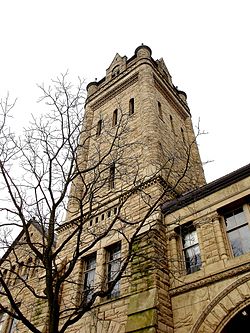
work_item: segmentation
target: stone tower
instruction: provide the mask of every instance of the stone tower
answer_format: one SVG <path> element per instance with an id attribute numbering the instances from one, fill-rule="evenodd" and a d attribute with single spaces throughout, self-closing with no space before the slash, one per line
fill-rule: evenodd
<path id="1" fill-rule="evenodd" d="M 116 184 L 123 192 L 125 183 L 126 190 L 134 185 L 135 181 L 146 181 L 153 177 L 159 176 L 166 186 L 171 186 L 175 196 L 179 196 L 183 193 L 205 184 L 204 174 L 192 125 L 190 111 L 186 101 L 186 94 L 175 87 L 163 59 L 155 60 L 151 57 L 151 50 L 148 46 L 142 45 L 135 50 L 135 55 L 128 59 L 117 54 L 106 71 L 106 76 L 98 82 L 90 82 L 87 87 L 87 96 L 85 108 L 85 124 L 87 131 L 82 135 L 83 149 L 79 151 L 79 160 L 87 167 L 97 161 L 97 155 L 103 156 L 109 148 L 115 135 L 119 136 L 119 143 L 122 147 L 118 149 L 114 148 L 108 162 L 114 166 L 114 171 L 118 176 L 119 160 L 123 160 L 121 164 L 127 164 L 127 168 L 131 167 L 130 172 L 136 167 L 138 173 L 133 177 L 124 179 L 124 169 L 119 171 L 120 179 L 116 178 Z M 77 191 L 81 192 L 81 180 L 79 186 L 76 184 Z M 110 197 L 110 192 L 106 193 L 104 188 L 105 196 Z M 117 126 L 121 128 L 116 132 Z"/>
<path id="2" fill-rule="evenodd" d="M 151 51 L 148 46 L 142 45 L 135 50 L 135 54 L 129 59 L 116 54 L 103 79 L 98 82 L 88 83 L 83 133 L 81 137 L 78 152 L 78 170 L 86 170 L 76 180 L 72 188 L 67 214 L 67 222 L 77 217 L 81 208 L 84 213 L 84 239 L 83 244 L 87 244 L 97 237 L 112 224 L 112 229 L 90 250 L 95 251 L 97 277 L 95 283 L 100 286 L 104 283 L 102 279 L 107 253 L 114 244 L 118 244 L 121 255 L 131 248 L 133 259 L 129 267 L 130 280 L 122 279 L 119 285 L 119 295 L 122 295 L 122 301 L 113 299 L 109 309 L 107 304 L 98 306 L 106 321 L 114 306 L 123 308 L 119 326 L 114 329 L 118 332 L 151 332 L 164 333 L 172 330 L 172 311 L 168 293 L 169 281 L 167 262 L 165 231 L 160 207 L 163 201 L 178 197 L 185 193 L 206 183 L 192 125 L 190 112 L 186 100 L 186 94 L 175 87 L 163 59 L 155 60 L 151 57 Z M 59 244 L 70 231 L 66 224 L 60 229 Z M 156 257 L 164 260 L 155 261 Z"/>

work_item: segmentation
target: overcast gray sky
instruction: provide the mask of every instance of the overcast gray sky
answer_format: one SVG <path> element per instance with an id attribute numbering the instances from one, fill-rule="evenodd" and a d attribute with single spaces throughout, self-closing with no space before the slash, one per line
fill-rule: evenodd
<path id="1" fill-rule="evenodd" d="M 201 128 L 210 133 L 199 140 L 202 161 L 213 160 L 215 161 L 205 166 L 206 179 L 210 181 L 249 163 L 248 143 L 250 114 L 249 99 L 250 59 L 249 39 L 250 25 L 248 0 L 182 0 L 129 0 L 125 1 L 113 0 L 97 0 L 93 1 L 75 0 L 1 0 L 0 5 L 1 17 L 0 21 L 1 41 L 0 64 L 0 96 L 4 96 L 8 90 L 12 97 L 19 97 L 15 112 L 16 123 L 25 125 L 29 114 L 37 109 L 36 101 L 40 94 L 35 83 L 48 82 L 52 78 L 68 69 L 71 74 L 85 77 L 87 82 L 103 77 L 116 52 L 131 57 L 136 47 L 143 43 L 151 47 L 153 59 L 163 57 L 173 79 L 174 84 L 187 93 L 194 124 L 200 119 Z"/>

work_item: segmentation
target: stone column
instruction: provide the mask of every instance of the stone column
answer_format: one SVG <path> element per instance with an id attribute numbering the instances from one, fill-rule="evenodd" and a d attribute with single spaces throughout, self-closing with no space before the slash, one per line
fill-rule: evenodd
<path id="1" fill-rule="evenodd" d="M 220 216 L 217 214 L 216 214 L 212 216 L 212 218 L 213 224 L 216 237 L 217 245 L 219 253 L 220 259 L 224 260 L 227 259 L 228 259 L 227 251 L 226 249 L 225 242 L 222 231 L 221 226 L 220 220 Z"/>
<path id="2" fill-rule="evenodd" d="M 178 253 L 177 240 L 178 236 L 176 232 L 175 231 L 171 231 L 168 235 L 169 242 L 170 258 L 168 259 L 169 261 L 169 266 L 170 272 L 176 276 L 179 276 L 181 271 L 180 266 Z"/>
<path id="3" fill-rule="evenodd" d="M 106 275 L 105 268 L 106 270 L 105 263 L 105 250 L 106 249 L 102 248 L 98 250 L 97 249 L 96 260 L 97 264 L 95 274 L 95 285 L 98 290 L 101 286 L 102 286 L 104 281 L 103 280 Z M 99 303 L 100 301 L 99 297 L 98 297 L 96 302 Z"/>

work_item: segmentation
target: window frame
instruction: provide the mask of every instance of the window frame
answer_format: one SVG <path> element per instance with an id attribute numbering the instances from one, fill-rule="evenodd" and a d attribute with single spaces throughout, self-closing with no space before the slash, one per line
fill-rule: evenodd
<path id="1" fill-rule="evenodd" d="M 160 101 L 157 101 L 158 114 L 160 119 L 163 120 L 163 118 L 162 105 Z"/>
<path id="2" fill-rule="evenodd" d="M 106 248 L 106 278 L 107 290 L 112 282 L 113 284 L 113 282 L 116 277 L 118 273 L 119 275 L 121 264 L 121 242 L 118 242 L 111 245 Z M 120 292 L 121 280 L 119 279 L 114 286 L 107 296 L 108 299 L 120 297 Z M 119 266 L 118 270 L 112 271 L 112 268 L 117 267 Z M 111 255 L 115 255 L 115 258 L 111 257 Z"/>
<path id="3" fill-rule="evenodd" d="M 179 227 L 179 232 L 180 238 L 181 248 L 183 267 L 184 270 L 187 275 L 194 273 L 200 270 L 202 266 L 201 255 L 197 230 L 193 222 L 189 222 L 189 223 L 184 224 Z M 193 256 L 191 257 L 189 252 L 193 252 Z M 192 244 L 192 238 L 189 237 L 194 237 L 194 241 Z M 192 264 L 193 259 L 195 262 L 195 264 Z M 186 241 L 187 245 L 184 245 Z"/>
<path id="4" fill-rule="evenodd" d="M 97 123 L 96 135 L 97 137 L 100 136 L 102 130 L 102 126 L 103 122 L 101 118 Z"/>
<path id="5" fill-rule="evenodd" d="M 97 260 L 97 253 L 95 252 L 93 253 L 92 253 L 82 259 L 83 268 L 82 285 L 82 299 L 84 299 L 87 301 L 89 301 L 92 297 L 95 287 Z M 88 264 L 94 257 L 94 264 L 93 268 L 90 264 L 90 268 L 88 268 Z M 89 285 L 86 283 L 88 283 L 92 273 L 93 273 L 93 278 L 90 283 L 90 288 Z"/>
<path id="6" fill-rule="evenodd" d="M 173 119 L 172 115 L 171 114 L 169 115 L 171 130 L 174 135 L 175 135 L 175 131 Z"/>
<path id="7" fill-rule="evenodd" d="M 129 115 L 132 116 L 135 112 L 135 103 L 134 98 L 131 98 L 129 101 Z"/>
<path id="8" fill-rule="evenodd" d="M 13 317 L 10 317 L 10 321 L 8 325 L 8 328 L 7 333 L 15 333 L 17 326 L 18 321 L 17 318 Z"/>
<path id="9" fill-rule="evenodd" d="M 245 254 L 250 253 L 250 248 L 249 246 L 249 250 L 245 250 L 241 253 L 236 253 L 233 247 L 233 242 L 231 237 L 230 236 L 237 233 L 240 237 L 240 233 L 239 230 L 243 230 L 247 225 L 248 227 L 248 239 L 250 244 L 250 209 L 249 205 L 246 201 L 245 203 L 241 203 L 233 205 L 231 208 L 226 209 L 225 208 L 221 214 L 223 216 L 224 226 L 224 230 L 226 235 L 227 243 L 229 250 L 231 258 L 235 258 Z M 236 225 L 228 230 L 227 223 L 227 219 L 234 217 Z M 235 217 L 239 215 L 239 213 L 244 213 L 243 214 L 245 222 L 237 225 L 237 222 Z M 239 237 L 240 238 L 236 238 L 239 239 L 241 244 L 243 239 Z M 234 213 L 240 210 L 241 210 L 242 211 L 236 214 Z M 242 247 L 240 250 L 242 251 Z"/>
<path id="10" fill-rule="evenodd" d="M 111 163 L 111 164 L 109 168 L 109 189 L 111 190 L 115 188 L 115 170 L 116 172 L 115 162 Z"/>
<path id="11" fill-rule="evenodd" d="M 118 109 L 116 109 L 113 111 L 112 126 L 113 127 L 115 127 L 118 123 Z"/>

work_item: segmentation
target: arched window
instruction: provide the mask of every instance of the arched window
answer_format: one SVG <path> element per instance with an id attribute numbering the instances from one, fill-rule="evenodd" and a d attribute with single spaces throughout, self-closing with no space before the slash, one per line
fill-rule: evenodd
<path id="1" fill-rule="evenodd" d="M 113 114 L 112 125 L 112 126 L 116 126 L 118 121 L 118 109 L 114 110 Z"/>
<path id="2" fill-rule="evenodd" d="M 114 67 L 112 71 L 112 78 L 113 78 L 119 75 L 120 72 L 119 65 L 118 65 Z"/>
<path id="3" fill-rule="evenodd" d="M 129 102 L 129 115 L 135 114 L 134 113 L 134 98 L 131 98 Z"/>

